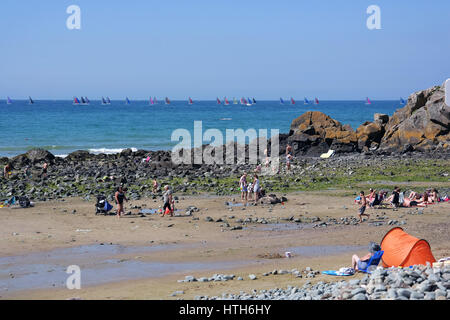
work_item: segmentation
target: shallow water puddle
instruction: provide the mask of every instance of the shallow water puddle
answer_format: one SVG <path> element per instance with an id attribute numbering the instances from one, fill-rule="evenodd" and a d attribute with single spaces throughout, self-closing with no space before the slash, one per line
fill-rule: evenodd
<path id="1" fill-rule="evenodd" d="M 66 273 L 67 267 L 71 265 L 79 265 L 81 272 L 81 287 L 125 280 L 165 276 L 176 272 L 191 272 L 203 270 L 230 268 L 242 265 L 249 262 L 242 261 L 230 262 L 181 262 L 173 263 L 153 261 L 139 261 L 136 256 L 129 258 L 119 258 L 118 255 L 145 253 L 160 250 L 168 250 L 177 248 L 190 247 L 186 245 L 162 245 L 145 247 L 114 245 L 101 245 L 97 244 L 64 249 L 57 249 L 46 252 L 0 258 L 0 294 L 21 290 L 57 288 L 65 287 L 67 278 L 71 275 Z"/>

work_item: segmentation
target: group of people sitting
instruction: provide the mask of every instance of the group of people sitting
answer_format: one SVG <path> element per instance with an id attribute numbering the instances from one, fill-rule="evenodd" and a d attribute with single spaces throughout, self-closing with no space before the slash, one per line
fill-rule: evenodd
<path id="1" fill-rule="evenodd" d="M 420 193 L 413 191 L 410 192 L 409 196 L 406 197 L 404 192 L 398 187 L 394 187 L 394 189 L 391 195 L 387 197 L 387 192 L 382 190 L 378 192 L 371 188 L 366 198 L 367 203 L 370 208 L 374 208 L 385 203 L 390 205 L 395 208 L 402 207 L 426 207 L 427 205 L 434 204 L 440 202 L 449 201 L 448 196 L 442 197 L 439 196 L 439 192 L 436 188 L 428 189 L 424 192 Z M 361 200 L 361 195 L 360 197 L 355 200 Z"/>

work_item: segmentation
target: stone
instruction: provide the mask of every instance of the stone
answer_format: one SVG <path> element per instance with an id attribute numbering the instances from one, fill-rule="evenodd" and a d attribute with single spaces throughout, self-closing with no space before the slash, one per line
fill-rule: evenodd
<path id="1" fill-rule="evenodd" d="M 256 275 L 252 274 L 249 275 L 250 280 L 256 280 L 257 279 Z"/>

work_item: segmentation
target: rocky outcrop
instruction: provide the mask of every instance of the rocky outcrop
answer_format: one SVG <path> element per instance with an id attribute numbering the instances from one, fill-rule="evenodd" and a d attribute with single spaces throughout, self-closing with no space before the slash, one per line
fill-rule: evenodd
<path id="1" fill-rule="evenodd" d="M 384 114 L 374 114 L 374 122 L 366 122 L 359 126 L 356 131 L 358 142 L 358 149 L 362 151 L 374 151 L 378 149 L 382 138 L 385 132 L 385 127 L 389 119 L 389 116 Z"/>
<path id="2" fill-rule="evenodd" d="M 288 143 L 292 146 L 294 155 L 299 156 L 303 155 L 316 156 L 328 151 L 330 148 L 336 151 L 336 153 L 344 153 L 357 151 L 357 143 L 358 141 L 356 132 L 349 125 L 343 125 L 338 121 L 331 118 L 322 112 L 316 111 L 309 111 L 292 121 L 288 139 Z"/>
<path id="3" fill-rule="evenodd" d="M 33 149 L 31 150 L 30 150 L 24 154 L 19 155 L 11 159 L 11 162 L 14 168 L 20 168 L 28 165 L 32 165 L 45 162 L 52 164 L 55 160 L 55 156 L 53 154 L 46 150 L 42 149 Z"/>
<path id="4" fill-rule="evenodd" d="M 437 151 L 441 150 L 446 151 L 450 151 L 450 107 L 446 106 L 444 102 L 445 95 L 444 86 L 437 86 L 423 91 L 416 92 L 409 97 L 407 105 L 403 108 L 396 111 L 389 121 L 386 126 L 386 131 L 381 141 L 380 146 L 381 150 L 390 152 L 407 151 L 420 151 L 424 152 Z"/>

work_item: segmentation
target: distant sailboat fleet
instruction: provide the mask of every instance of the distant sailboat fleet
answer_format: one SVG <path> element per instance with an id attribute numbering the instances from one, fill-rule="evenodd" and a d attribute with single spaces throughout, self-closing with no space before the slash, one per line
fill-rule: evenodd
<path id="1" fill-rule="evenodd" d="M 257 103 L 255 98 L 248 98 L 242 97 L 239 101 L 233 96 L 232 104 L 236 105 L 239 104 L 245 106 L 251 106 Z M 81 96 L 80 99 L 75 96 L 72 101 L 73 105 L 81 106 L 85 106 L 90 105 L 90 100 L 86 97 Z M 217 105 L 222 105 L 228 106 L 232 103 L 225 96 L 222 101 L 218 96 L 216 100 Z M 304 96 L 303 105 L 309 105 L 312 103 L 315 105 L 319 105 L 319 101 L 317 97 L 315 97 L 313 103 Z M 111 105 L 111 101 L 108 96 L 104 97 L 102 95 L 101 100 L 101 105 Z M 149 105 L 155 105 L 159 103 L 156 97 L 149 97 Z M 6 104 L 10 105 L 14 103 L 11 98 L 7 95 Z M 171 105 L 171 100 L 166 96 L 164 100 L 165 105 Z M 29 95 L 28 100 L 28 104 L 31 105 L 35 104 L 35 101 Z M 187 101 L 188 105 L 193 105 L 194 103 L 193 99 L 190 96 Z M 369 97 L 366 97 L 365 102 L 366 105 L 371 105 L 372 103 Z M 125 97 L 125 105 L 129 105 L 132 103 L 128 97 Z M 399 101 L 400 105 L 404 105 L 407 103 L 401 96 Z M 296 102 L 293 97 L 290 97 L 290 105 L 296 105 Z M 279 99 L 280 105 L 285 105 L 285 100 L 280 97 Z"/>

